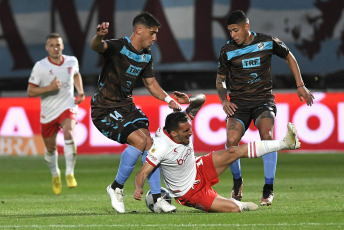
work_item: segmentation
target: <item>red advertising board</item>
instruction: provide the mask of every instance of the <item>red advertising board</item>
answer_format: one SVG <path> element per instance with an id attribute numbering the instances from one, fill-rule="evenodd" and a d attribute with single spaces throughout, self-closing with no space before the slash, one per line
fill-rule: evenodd
<path id="1" fill-rule="evenodd" d="M 339 151 L 344 152 L 344 93 L 315 93 L 315 102 L 311 107 L 301 102 L 295 93 L 276 93 L 277 113 L 274 134 L 276 139 L 282 139 L 287 131 L 286 125 L 289 120 L 294 123 L 298 131 L 298 135 L 302 144 L 299 151 L 309 152 L 320 151 Z M 30 155 L 43 154 L 44 145 L 40 136 L 40 98 L 0 98 L 0 155 Z M 202 153 L 222 149 L 226 141 L 226 131 L 225 116 L 217 95 L 208 93 L 206 102 L 192 123 L 193 127 L 195 152 Z M 80 105 L 77 118 L 78 123 L 75 129 L 75 141 L 78 146 L 78 154 L 121 153 L 125 146 L 106 138 L 94 127 L 90 118 L 90 96 Z M 137 106 L 143 110 L 150 120 L 151 136 L 159 126 L 163 126 L 166 115 L 171 112 L 166 103 L 160 101 L 151 96 L 135 96 L 134 100 Z M 240 143 L 245 143 L 259 139 L 258 132 L 252 123 Z M 64 142 L 61 131 L 58 136 L 59 153 L 63 152 L 62 146 Z"/>

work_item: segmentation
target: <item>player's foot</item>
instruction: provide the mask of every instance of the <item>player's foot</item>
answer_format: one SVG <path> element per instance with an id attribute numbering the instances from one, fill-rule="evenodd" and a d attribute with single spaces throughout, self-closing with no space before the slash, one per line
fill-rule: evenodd
<path id="1" fill-rule="evenodd" d="M 263 206 L 270 206 L 272 203 L 274 196 L 274 194 L 272 190 L 267 189 L 263 189 L 262 197 L 260 201 L 260 205 Z"/>
<path id="2" fill-rule="evenodd" d="M 286 144 L 287 148 L 292 150 L 300 148 L 300 142 L 297 136 L 297 132 L 295 127 L 290 121 L 287 126 L 288 127 L 288 131 L 286 135 L 283 140 L 284 143 Z"/>
<path id="3" fill-rule="evenodd" d="M 116 211 L 120 213 L 124 213 L 125 211 L 124 203 L 123 200 L 124 196 L 123 189 L 116 188 L 114 191 L 110 184 L 107 188 L 107 192 L 110 197 L 112 206 Z"/>
<path id="4" fill-rule="evenodd" d="M 239 201 L 243 200 L 242 199 L 243 180 L 242 178 L 238 179 L 233 179 L 233 185 L 232 189 L 231 198 L 233 198 Z"/>
<path id="5" fill-rule="evenodd" d="M 53 176 L 52 179 L 52 189 L 54 193 L 54 194 L 59 195 L 61 193 L 62 189 L 62 185 L 61 180 L 60 171 L 58 171 L 58 176 L 56 177 Z"/>
<path id="6" fill-rule="evenodd" d="M 154 205 L 153 209 L 155 213 L 159 213 L 163 212 L 167 213 L 172 212 L 176 212 L 176 208 L 175 206 L 170 204 L 162 197 L 161 197 L 159 198 L 158 198 L 156 203 Z"/>
<path id="7" fill-rule="evenodd" d="M 73 174 L 69 174 L 71 175 L 66 175 L 66 182 L 68 187 L 71 188 L 75 188 L 77 186 L 77 182 Z"/>
<path id="8" fill-rule="evenodd" d="M 258 210 L 258 205 L 252 202 L 242 202 L 243 211 L 254 211 Z"/>

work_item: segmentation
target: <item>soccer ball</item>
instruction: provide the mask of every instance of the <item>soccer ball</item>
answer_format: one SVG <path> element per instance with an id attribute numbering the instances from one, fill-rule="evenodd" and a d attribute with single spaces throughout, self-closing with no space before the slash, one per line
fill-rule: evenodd
<path id="1" fill-rule="evenodd" d="M 153 207 L 154 207 L 153 197 L 151 191 L 152 190 L 149 190 L 146 195 L 145 200 L 147 206 L 153 213 L 154 211 Z M 171 197 L 167 189 L 162 187 L 161 188 L 161 195 L 170 205 L 172 201 L 171 198 Z"/>

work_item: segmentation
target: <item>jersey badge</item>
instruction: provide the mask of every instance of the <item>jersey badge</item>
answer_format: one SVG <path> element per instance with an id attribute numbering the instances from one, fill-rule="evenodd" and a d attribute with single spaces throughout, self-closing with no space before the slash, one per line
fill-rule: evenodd
<path id="1" fill-rule="evenodd" d="M 68 73 L 71 74 L 72 74 L 72 71 L 73 67 L 68 67 L 67 70 L 68 68 Z"/>
<path id="2" fill-rule="evenodd" d="M 155 153 L 156 149 L 155 148 L 151 148 L 150 152 L 153 153 Z"/>
<path id="3" fill-rule="evenodd" d="M 264 44 L 265 43 L 261 42 L 257 44 L 257 47 L 261 50 L 263 50 L 264 46 Z"/>

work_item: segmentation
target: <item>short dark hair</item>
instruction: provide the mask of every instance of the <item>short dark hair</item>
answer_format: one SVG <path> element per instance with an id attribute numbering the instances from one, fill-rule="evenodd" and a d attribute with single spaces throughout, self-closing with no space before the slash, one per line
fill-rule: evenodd
<path id="1" fill-rule="evenodd" d="M 136 16 L 133 20 L 133 27 L 134 27 L 139 24 L 141 24 L 147 26 L 148 28 L 155 27 L 160 27 L 161 25 L 159 21 L 151 14 L 147 12 L 142 12 Z"/>
<path id="2" fill-rule="evenodd" d="M 62 38 L 60 34 L 54 32 L 49 34 L 48 34 L 46 38 L 46 42 L 48 39 L 55 38 Z"/>
<path id="3" fill-rule="evenodd" d="M 179 127 L 180 123 L 184 123 L 188 121 L 188 119 L 187 115 L 183 112 L 173 112 L 168 115 L 165 120 L 165 128 L 168 133 L 172 132 L 170 131 L 175 131 L 179 129 Z"/>
<path id="4" fill-rule="evenodd" d="M 237 11 L 233 11 L 229 16 L 226 21 L 226 25 L 237 24 L 239 24 L 245 22 L 245 23 L 249 23 L 249 19 L 248 18 L 244 12 L 240 10 L 235 10 Z"/>

